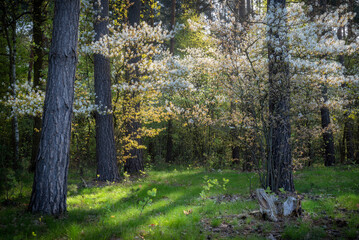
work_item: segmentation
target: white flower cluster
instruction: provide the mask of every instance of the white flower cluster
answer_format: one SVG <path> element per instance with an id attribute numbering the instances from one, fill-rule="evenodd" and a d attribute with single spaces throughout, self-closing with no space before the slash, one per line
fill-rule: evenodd
<path id="1" fill-rule="evenodd" d="M 37 87 L 38 88 L 33 87 L 32 83 L 26 82 L 28 81 L 22 83 L 18 81 L 15 87 L 16 91 L 16 96 L 13 96 L 12 92 L 13 87 L 10 87 L 8 92 L 4 99 L 0 101 L 3 104 L 8 107 L 11 107 L 12 111 L 11 118 L 15 115 L 26 116 L 41 116 L 43 111 L 43 107 L 45 98 L 45 92 Z M 77 81 L 75 84 L 75 95 L 73 111 L 74 115 L 89 115 L 95 111 L 104 108 L 94 104 L 95 95 L 91 93 L 87 86 Z M 110 112 L 106 110 L 99 112 L 102 114 L 106 114 Z"/>
<path id="2" fill-rule="evenodd" d="M 15 115 L 21 115 L 38 116 L 42 114 L 44 98 L 45 96 L 44 92 L 38 88 L 34 88 L 31 82 L 30 83 L 27 81 L 21 84 L 19 81 L 13 86 L 9 87 L 9 91 L 1 102 L 6 106 L 11 107 L 11 118 Z M 11 93 L 15 89 L 16 94 L 15 96 Z"/>

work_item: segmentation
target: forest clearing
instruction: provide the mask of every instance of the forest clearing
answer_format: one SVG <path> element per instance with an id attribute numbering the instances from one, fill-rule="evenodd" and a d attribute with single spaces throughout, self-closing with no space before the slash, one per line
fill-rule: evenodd
<path id="1" fill-rule="evenodd" d="M 77 174 L 70 174 L 68 204 L 68 214 L 56 218 L 40 214 L 33 215 L 26 211 L 31 190 L 31 177 L 23 188 L 21 197 L 18 192 L 14 193 L 14 201 L 1 205 L 0 216 L 0 233 L 3 239 L 267 239 L 271 236 L 276 239 L 357 239 L 359 222 L 359 169 L 355 167 L 337 167 L 329 169 L 322 167 L 302 170 L 295 173 L 295 185 L 299 195 L 303 198 L 302 203 L 303 212 L 301 216 L 284 219 L 276 223 L 263 219 L 258 212 L 259 208 L 258 202 L 253 196 L 255 188 L 259 187 L 258 178 L 253 173 L 228 170 L 205 171 L 203 168 L 167 166 L 161 170 L 149 170 L 144 177 L 133 181 L 129 179 L 123 183 L 103 183 L 94 181 L 88 174 L 84 179 L 88 186 L 84 188 L 84 183 Z M 229 180 L 225 187 L 216 186 L 205 192 L 205 196 L 200 196 L 209 179 L 217 179 L 222 186 L 224 178 Z M 156 196 L 151 196 L 146 193 L 153 188 L 157 189 Z M 144 206 L 143 203 L 146 197 L 151 197 L 152 203 Z"/>
<path id="2" fill-rule="evenodd" d="M 0 239 L 292 239 L 359 239 L 359 0 L 19 0 L 2 0 L 0 9 Z"/>

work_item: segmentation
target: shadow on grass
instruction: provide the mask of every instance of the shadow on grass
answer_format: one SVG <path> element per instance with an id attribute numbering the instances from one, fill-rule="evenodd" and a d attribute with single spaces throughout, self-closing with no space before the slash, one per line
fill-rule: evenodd
<path id="1" fill-rule="evenodd" d="M 179 226 L 183 231 L 183 224 L 193 228 L 195 227 L 193 223 L 199 222 L 200 218 L 194 218 L 191 215 L 184 220 L 182 216 L 170 217 L 168 213 L 178 214 L 178 209 L 184 209 L 191 204 L 190 200 L 193 200 L 193 196 L 198 196 L 201 189 L 201 185 L 188 187 L 185 183 L 190 181 L 194 182 L 199 180 L 205 175 L 199 172 L 191 173 L 185 173 L 171 174 L 165 179 L 150 180 L 149 184 L 144 182 L 144 186 L 137 191 L 129 194 L 110 204 L 100 204 L 96 209 L 83 209 L 87 206 L 80 206 L 82 209 L 77 208 L 69 211 L 66 217 L 62 219 L 57 219 L 50 216 L 32 215 L 21 210 L 15 209 L 10 219 L 1 219 L 0 234 L 7 239 L 26 239 L 34 237 L 42 239 L 57 239 L 61 237 L 66 237 L 69 239 L 108 239 L 114 236 L 123 236 L 133 238 L 139 230 L 143 231 L 138 234 L 147 234 L 157 232 L 158 226 L 148 228 L 150 221 L 154 216 L 168 216 L 167 226 Z M 154 187 L 158 188 L 158 194 L 153 200 L 153 206 L 147 207 L 140 216 L 138 201 L 143 199 L 147 195 L 147 191 Z M 81 189 L 74 197 L 81 195 L 85 199 L 93 194 L 97 194 L 105 190 L 101 188 L 89 189 L 91 190 Z M 123 187 L 118 185 L 106 186 L 106 191 L 112 190 Z M 165 230 L 158 233 L 169 236 L 173 234 Z M 126 219 L 119 217 L 119 221 L 117 216 L 126 216 Z M 2 223 L 8 229 L 3 229 Z M 152 207 L 156 205 L 160 203 L 158 207 Z M 147 232 L 142 230 L 149 228 Z M 24 227 L 19 229 L 19 225 Z M 175 236 L 181 236 L 176 233 Z M 22 215 L 21 219 L 17 218 Z"/>

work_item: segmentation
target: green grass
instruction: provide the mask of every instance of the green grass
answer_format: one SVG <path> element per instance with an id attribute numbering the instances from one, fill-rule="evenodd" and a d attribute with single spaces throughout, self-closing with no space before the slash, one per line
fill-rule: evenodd
<path id="1" fill-rule="evenodd" d="M 277 229 L 276 225 L 250 217 L 243 220 L 232 216 L 259 209 L 257 202 L 249 198 L 249 180 L 254 174 L 243 173 L 227 170 L 219 172 L 206 172 L 202 169 L 172 167 L 171 170 L 154 170 L 148 171 L 147 176 L 134 182 L 111 184 L 100 187 L 81 188 L 82 182 L 76 174 L 70 174 L 68 193 L 68 214 L 60 218 L 29 214 L 26 210 L 31 188 L 31 176 L 23 188 L 23 196 L 13 198 L 19 204 L 15 206 L 1 206 L 0 213 L 0 239 L 162 239 L 207 239 L 208 235 L 220 239 L 264 239 L 266 235 Z M 358 236 L 359 216 L 359 168 L 316 168 L 303 170 L 295 174 L 295 186 L 299 193 L 304 193 L 306 198 L 301 205 L 310 219 L 289 222 L 283 227 L 282 236 L 286 239 L 304 239 L 309 235 L 316 239 L 325 238 L 327 234 L 320 221 L 325 215 L 335 220 L 340 219 L 348 223 L 342 230 L 343 238 L 354 238 Z M 217 202 L 212 199 L 202 199 L 199 194 L 203 189 L 204 176 L 221 181 L 225 178 L 230 180 L 225 190 L 219 187 L 211 189 L 207 195 L 211 197 L 222 194 L 241 195 L 237 201 L 225 201 Z M 139 202 L 148 196 L 146 191 L 157 188 L 157 195 L 152 198 L 152 204 L 144 208 L 142 214 Z M 230 224 L 234 230 L 230 234 L 212 233 L 208 228 L 220 227 L 226 224 Z M 251 183 L 252 190 L 259 186 L 257 177 L 253 177 Z M 310 225 L 318 223 L 315 229 Z M 256 232 L 261 227 L 262 233 Z"/>

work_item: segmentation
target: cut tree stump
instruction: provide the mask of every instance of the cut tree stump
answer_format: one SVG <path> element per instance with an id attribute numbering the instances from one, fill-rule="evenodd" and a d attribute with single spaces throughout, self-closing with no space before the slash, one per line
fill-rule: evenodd
<path id="1" fill-rule="evenodd" d="M 282 217 L 286 217 L 294 215 L 299 216 L 301 213 L 301 202 L 299 197 L 290 196 L 282 195 L 279 196 L 274 194 L 267 194 L 264 189 L 256 189 L 256 196 L 260 206 L 260 211 L 264 218 L 268 218 L 271 221 L 276 222 Z"/>

